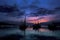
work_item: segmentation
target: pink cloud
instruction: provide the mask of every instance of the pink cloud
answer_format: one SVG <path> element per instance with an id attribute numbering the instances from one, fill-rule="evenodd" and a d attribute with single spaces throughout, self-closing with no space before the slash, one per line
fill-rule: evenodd
<path id="1" fill-rule="evenodd" d="M 56 15 L 44 15 L 46 16 L 41 16 L 33 17 L 29 17 L 27 18 L 27 22 L 30 23 L 36 24 L 39 23 L 48 22 L 54 20 L 54 16 Z"/>

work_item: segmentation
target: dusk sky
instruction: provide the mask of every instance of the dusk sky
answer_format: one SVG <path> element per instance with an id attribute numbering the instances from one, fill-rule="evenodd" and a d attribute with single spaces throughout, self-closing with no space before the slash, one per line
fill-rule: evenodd
<path id="1" fill-rule="evenodd" d="M 27 21 L 25 22 L 32 23 L 39 23 L 53 21 L 59 21 L 60 19 L 60 10 L 54 9 L 60 7 L 60 0 L 0 0 L 0 6 L 8 5 L 9 6 L 14 6 L 16 3 L 16 6 L 19 11 L 14 11 L 10 13 L 5 12 L 4 14 L 4 12 L 0 12 L 0 21 L 15 21 L 13 22 L 17 21 L 15 22 L 20 22 L 24 20 L 26 15 L 26 19 Z M 40 8 L 46 9 L 46 13 L 45 11 L 42 15 L 42 13 L 38 13 L 38 11 L 41 11 Z M 54 12 L 49 12 L 51 10 Z M 20 14 L 23 13 L 23 15 Z M 1 10 L 1 9 L 0 8 L 0 10 Z M 36 17 L 36 15 L 37 15 L 37 16 Z"/>

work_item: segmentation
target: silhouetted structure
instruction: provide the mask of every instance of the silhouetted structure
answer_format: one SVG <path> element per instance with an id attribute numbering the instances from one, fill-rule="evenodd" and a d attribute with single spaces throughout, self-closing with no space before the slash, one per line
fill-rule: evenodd
<path id="1" fill-rule="evenodd" d="M 53 31 L 56 30 L 56 24 L 52 22 L 52 24 L 48 24 L 48 29 Z"/>
<path id="2" fill-rule="evenodd" d="M 23 23 L 22 22 L 19 28 L 20 30 L 24 31 L 24 37 L 25 35 L 25 29 L 27 28 L 26 21 L 26 16 L 25 14 L 25 19 Z"/>
<path id="3" fill-rule="evenodd" d="M 34 24 L 33 27 L 34 30 L 37 30 L 42 27 L 41 26 L 38 22 L 38 24 Z"/>
<path id="4" fill-rule="evenodd" d="M 19 28 L 20 30 L 25 31 L 25 30 L 27 27 L 25 22 L 21 24 Z"/>

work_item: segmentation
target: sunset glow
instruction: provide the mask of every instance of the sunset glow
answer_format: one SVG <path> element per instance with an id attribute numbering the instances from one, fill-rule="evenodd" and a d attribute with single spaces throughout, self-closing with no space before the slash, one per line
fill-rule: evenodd
<path id="1" fill-rule="evenodd" d="M 46 18 L 38 19 L 38 17 L 31 17 L 33 18 L 28 18 L 27 22 L 28 20 L 28 23 L 38 24 L 39 23 L 51 21 Z"/>
<path id="2" fill-rule="evenodd" d="M 29 23 L 33 23 L 36 24 L 44 22 L 48 22 L 50 20 L 44 19 L 39 20 L 29 21 Z"/>

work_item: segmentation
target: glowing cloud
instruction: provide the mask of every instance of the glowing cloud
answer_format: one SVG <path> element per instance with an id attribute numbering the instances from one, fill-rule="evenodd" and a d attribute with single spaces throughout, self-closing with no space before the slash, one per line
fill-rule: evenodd
<path id="1" fill-rule="evenodd" d="M 42 16 L 32 17 L 28 17 L 27 20 L 28 23 L 38 24 L 39 23 L 48 22 L 54 20 L 54 16 L 56 15 L 45 15 L 47 16 Z"/>

